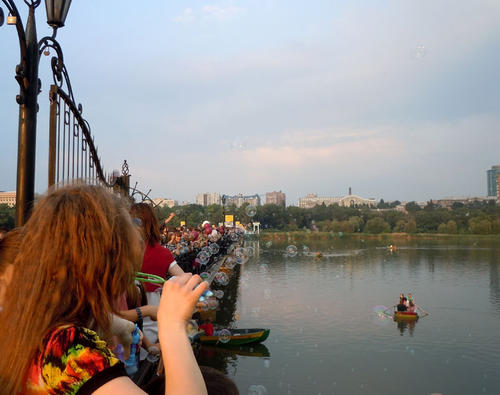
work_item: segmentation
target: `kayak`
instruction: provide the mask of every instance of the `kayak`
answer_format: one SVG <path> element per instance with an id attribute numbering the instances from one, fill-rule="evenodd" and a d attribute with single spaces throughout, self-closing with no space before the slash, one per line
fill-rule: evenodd
<path id="1" fill-rule="evenodd" d="M 395 311 L 393 317 L 395 321 L 414 321 L 418 320 L 419 316 L 418 313 L 414 312 L 402 311 Z"/>
<path id="2" fill-rule="evenodd" d="M 231 346 L 264 342 L 268 337 L 271 329 L 264 329 L 260 328 L 258 329 L 230 329 L 231 335 L 228 341 L 224 342 L 220 342 L 219 336 L 215 335 L 213 336 L 209 336 L 201 335 L 198 339 L 202 344 L 222 346 Z"/>

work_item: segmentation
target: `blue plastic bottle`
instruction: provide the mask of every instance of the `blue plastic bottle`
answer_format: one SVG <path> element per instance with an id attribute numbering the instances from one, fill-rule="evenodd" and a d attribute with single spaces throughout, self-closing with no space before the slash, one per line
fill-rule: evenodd
<path id="1" fill-rule="evenodd" d="M 132 331 L 132 343 L 130 347 L 130 357 L 125 361 L 125 365 L 126 369 L 128 375 L 131 376 L 136 373 L 138 369 L 137 358 L 136 354 L 138 346 L 140 339 L 140 335 L 138 327 L 136 323 L 133 333 Z"/>

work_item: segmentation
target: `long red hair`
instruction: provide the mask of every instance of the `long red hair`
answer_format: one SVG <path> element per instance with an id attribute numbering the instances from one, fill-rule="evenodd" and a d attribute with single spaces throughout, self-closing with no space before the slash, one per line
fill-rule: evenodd
<path id="1" fill-rule="evenodd" d="M 23 390 L 23 382 L 28 367 L 38 353 L 43 350 L 43 339 L 51 329 L 64 324 L 71 324 L 99 330 L 109 339 L 110 313 L 116 313 L 116 302 L 133 280 L 135 270 L 142 260 L 143 252 L 138 233 L 131 221 L 126 202 L 99 186 L 79 184 L 64 187 L 51 191 L 37 203 L 31 217 L 23 228 L 19 251 L 14 262 L 14 272 L 7 290 L 4 306 L 0 314 L 3 334 L 0 338 L 0 347 L 2 354 L 0 361 L 0 388 L 7 393 L 17 393 Z"/>

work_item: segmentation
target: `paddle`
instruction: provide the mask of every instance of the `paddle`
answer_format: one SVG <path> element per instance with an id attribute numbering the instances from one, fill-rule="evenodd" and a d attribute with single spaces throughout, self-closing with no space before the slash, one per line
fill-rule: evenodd
<path id="1" fill-rule="evenodd" d="M 415 304 L 415 307 L 421 311 L 421 312 L 425 314 L 424 316 L 431 314 L 427 312 L 425 310 L 419 306 Z"/>
<path id="2" fill-rule="evenodd" d="M 397 305 L 392 305 L 394 306 L 389 307 L 382 312 L 382 314 L 383 314 L 388 317 L 391 317 L 392 319 L 393 315 L 392 314 L 388 314 L 387 311 L 390 310 L 394 309 L 396 306 Z"/>

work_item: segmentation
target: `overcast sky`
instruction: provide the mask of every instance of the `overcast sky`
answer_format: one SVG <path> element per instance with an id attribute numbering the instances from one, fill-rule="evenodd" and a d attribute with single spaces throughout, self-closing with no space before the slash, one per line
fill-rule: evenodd
<path id="1" fill-rule="evenodd" d="M 310 192 L 323 196 L 343 196 L 351 186 L 356 195 L 387 200 L 424 200 L 455 196 L 486 196 L 486 169 L 500 162 L 500 1 L 496 0 L 301 0 L 179 0 L 121 1 L 73 0 L 65 26 L 58 33 L 76 99 L 83 104 L 83 116 L 89 121 L 105 167 L 110 172 L 127 159 L 133 179 L 145 191 L 152 189 L 152 196 L 194 201 L 197 192 L 212 192 L 253 194 L 276 190 L 286 192 L 288 204 Z M 0 190 L 15 190 L 16 175 L 18 107 L 14 99 L 19 90 L 13 77 L 20 56 L 14 27 L 0 26 Z M 43 90 L 39 98 L 36 192 L 45 191 L 47 182 L 49 58 L 42 58 L 40 68 Z M 38 38 L 50 33 L 42 3 L 37 12 Z M 19 8 L 26 11 L 23 1 L 17 1 Z"/>

